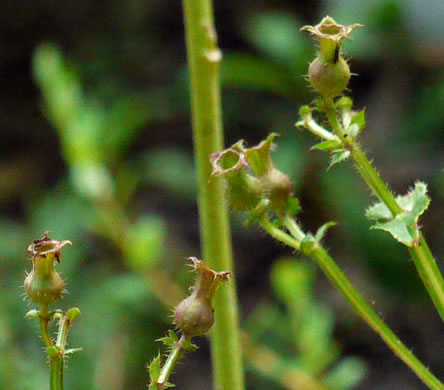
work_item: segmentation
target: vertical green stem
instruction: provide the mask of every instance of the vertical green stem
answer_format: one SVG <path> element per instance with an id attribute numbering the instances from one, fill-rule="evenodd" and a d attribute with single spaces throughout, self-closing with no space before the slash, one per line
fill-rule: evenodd
<path id="1" fill-rule="evenodd" d="M 393 195 L 381 178 L 378 173 L 359 146 L 355 140 L 345 136 L 342 126 L 339 122 L 332 98 L 326 98 L 324 107 L 326 115 L 333 130 L 343 143 L 350 151 L 350 155 L 364 180 L 372 191 L 388 208 L 394 216 L 403 212 Z M 444 280 L 433 256 L 423 235 L 419 231 L 419 240 L 418 245 L 408 248 L 419 275 L 437 310 L 442 319 L 444 320 Z"/>
<path id="2" fill-rule="evenodd" d="M 63 378 L 64 360 L 61 355 L 57 353 L 53 350 L 55 346 L 50 336 L 48 326 L 50 319 L 50 315 L 48 311 L 48 305 L 43 305 L 43 303 L 40 307 L 39 318 L 42 338 L 45 344 L 46 349 L 49 360 L 50 366 L 50 390 L 63 390 L 64 387 L 63 382 Z"/>
<path id="3" fill-rule="evenodd" d="M 223 149 L 222 121 L 219 76 L 219 64 L 222 56 L 217 44 L 211 0 L 183 0 L 188 60 L 190 73 L 193 133 L 198 181 L 198 199 L 202 248 L 205 261 L 215 270 L 226 270 L 233 272 L 232 254 L 228 215 L 222 179 L 211 177 L 210 154 Z M 211 340 L 215 390 L 241 390 L 245 389 L 238 325 L 238 308 L 234 278 L 233 282 L 219 291 L 214 301 L 216 313 L 216 321 L 211 333 Z"/>
<path id="4" fill-rule="evenodd" d="M 309 249 L 303 249 L 299 240 L 290 236 L 276 227 L 267 218 L 262 218 L 260 221 L 261 226 L 274 238 L 295 249 L 299 249 L 307 256 L 314 260 L 332 283 L 351 305 L 355 311 L 384 341 L 389 347 L 406 365 L 410 367 L 423 382 L 430 388 L 436 390 L 444 390 L 444 386 L 416 357 L 401 341 L 384 322 L 353 286 L 348 279 L 325 250 L 317 243 L 313 243 L 313 247 Z M 289 224 L 287 219 L 286 224 L 290 231 L 294 228 Z"/>
<path id="5" fill-rule="evenodd" d="M 62 359 L 58 357 L 50 357 L 50 390 L 62 390 L 64 389 L 63 378 L 63 374 L 64 364 L 63 359 Z"/>

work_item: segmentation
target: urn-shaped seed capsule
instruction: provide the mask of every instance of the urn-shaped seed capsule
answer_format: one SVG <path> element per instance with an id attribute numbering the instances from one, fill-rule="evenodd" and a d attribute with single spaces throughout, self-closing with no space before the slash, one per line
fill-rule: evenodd
<path id="1" fill-rule="evenodd" d="M 39 239 L 34 241 L 28 248 L 28 252 L 32 260 L 33 268 L 26 278 L 24 284 L 25 291 L 27 295 L 35 304 L 48 305 L 59 299 L 62 295 L 64 290 L 65 284 L 62 278 L 54 268 L 55 262 L 59 263 L 61 259 L 61 249 L 68 244 L 72 245 L 70 241 L 59 241 L 50 239 L 47 232 Z"/>
<path id="2" fill-rule="evenodd" d="M 348 38 L 351 32 L 356 28 L 362 26 L 358 24 L 347 26 L 337 24 L 333 18 L 326 16 L 317 26 L 304 26 L 300 31 L 308 31 L 320 41 L 320 50 L 318 56 L 310 65 L 308 74 L 310 83 L 324 98 L 331 98 L 341 95 L 347 86 L 351 76 L 349 66 L 343 58 L 341 54 L 341 45 L 344 40 Z"/>
<path id="3" fill-rule="evenodd" d="M 230 272 L 216 272 L 208 268 L 205 263 L 191 256 L 192 266 L 197 275 L 196 281 L 192 288 L 192 292 L 190 296 L 181 301 L 175 310 L 174 316 L 176 325 L 181 330 L 185 337 L 189 337 L 200 336 L 208 332 L 214 322 L 214 312 L 212 306 L 212 298 L 218 286 L 229 279 Z"/>

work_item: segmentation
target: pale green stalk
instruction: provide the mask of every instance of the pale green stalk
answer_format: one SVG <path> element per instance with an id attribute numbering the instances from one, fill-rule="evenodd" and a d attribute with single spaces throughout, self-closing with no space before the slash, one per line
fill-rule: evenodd
<path id="1" fill-rule="evenodd" d="M 168 382 L 170 376 L 174 370 L 178 361 L 181 359 L 185 351 L 183 345 L 184 342 L 188 342 L 191 340 L 182 335 L 178 342 L 174 344 L 174 345 L 170 351 L 167 359 L 161 370 L 159 378 L 157 381 L 157 386 L 160 386 L 160 388 Z"/>
<path id="2" fill-rule="evenodd" d="M 370 162 L 355 140 L 350 137 L 345 137 L 343 129 L 337 117 L 337 113 L 332 98 L 325 98 L 325 113 L 334 132 L 341 140 L 346 147 L 350 150 L 350 155 L 357 167 L 359 172 L 371 190 L 388 208 L 394 216 L 403 212 L 393 195 Z M 419 240 L 417 245 L 408 248 L 420 277 L 434 304 L 440 316 L 444 321 L 444 280 L 434 258 L 422 233 L 419 230 Z"/>
<path id="3" fill-rule="evenodd" d="M 54 349 L 54 344 L 49 333 L 48 324 L 50 320 L 50 314 L 48 311 L 48 305 L 44 305 L 40 305 L 39 319 L 41 331 L 42 338 L 44 342 L 49 360 L 50 368 L 50 390 L 63 390 L 64 386 L 63 381 L 63 376 L 64 362 L 62 356 L 57 354 L 55 356 L 48 353 L 48 349 Z"/>
<path id="4" fill-rule="evenodd" d="M 295 237 L 292 237 L 275 226 L 268 219 L 264 217 L 259 222 L 266 232 L 279 241 L 301 252 L 315 261 L 332 283 L 350 304 L 358 315 L 382 338 L 387 345 L 406 365 L 412 369 L 416 374 L 430 389 L 437 390 L 444 390 L 444 386 L 415 356 L 401 341 L 384 322 L 353 286 L 345 275 L 336 264 L 326 251 L 319 243 L 315 242 L 310 249 L 305 249 L 301 244 L 301 230 L 293 220 L 287 218 L 284 222 L 287 228 L 292 234 L 296 232 Z"/>
<path id="5" fill-rule="evenodd" d="M 227 205 L 225 199 L 222 178 L 211 177 L 211 168 L 208 155 L 223 149 L 220 88 L 219 81 L 219 66 L 222 55 L 218 48 L 211 0 L 183 0 L 187 50 L 190 75 L 192 110 L 192 121 L 198 184 L 198 200 L 203 257 L 210 267 L 218 271 L 223 270 L 233 272 L 232 252 Z M 241 390 L 245 389 L 238 324 L 238 309 L 234 277 L 231 283 L 219 291 L 214 301 L 216 320 L 211 333 L 211 343 L 215 390 Z"/>

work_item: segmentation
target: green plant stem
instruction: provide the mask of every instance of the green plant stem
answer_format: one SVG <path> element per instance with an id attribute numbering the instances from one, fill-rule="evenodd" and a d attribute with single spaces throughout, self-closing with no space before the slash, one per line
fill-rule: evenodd
<path id="1" fill-rule="evenodd" d="M 180 339 L 175 343 L 170 352 L 167 359 L 164 364 L 161 370 L 159 378 L 157 382 L 158 385 L 163 386 L 168 382 L 169 378 L 173 371 L 177 363 L 182 357 L 184 353 L 184 348 L 183 346 L 184 342 L 190 342 L 191 338 L 186 338 L 183 334 Z"/>
<path id="2" fill-rule="evenodd" d="M 416 374 L 430 389 L 437 390 L 443 390 L 444 386 L 415 356 L 399 339 L 377 314 L 359 293 L 325 250 L 318 243 L 314 243 L 313 247 L 304 250 L 299 240 L 290 236 L 272 224 L 268 219 L 264 217 L 260 220 L 260 224 L 266 232 L 276 239 L 297 250 L 301 250 L 303 254 L 313 259 L 318 265 L 332 283 L 352 306 L 357 314 L 380 336 L 393 352 L 413 370 Z M 286 226 L 290 231 L 294 229 L 292 225 Z M 288 218 L 285 224 L 288 225 Z"/>
<path id="3" fill-rule="evenodd" d="M 63 390 L 64 388 L 64 360 L 57 357 L 51 357 L 50 360 L 50 390 Z"/>
<path id="4" fill-rule="evenodd" d="M 205 260 L 209 266 L 217 271 L 233 271 L 232 253 L 228 214 L 222 178 L 211 177 L 211 168 L 208 155 L 223 149 L 222 121 L 219 76 L 219 64 L 222 56 L 217 44 L 216 32 L 214 26 L 212 4 L 211 0 L 183 0 L 187 51 L 190 74 L 192 110 L 192 122 L 198 185 L 198 201 L 202 249 Z M 221 289 L 214 300 L 216 320 L 211 333 L 214 390 L 241 390 L 245 389 L 238 322 L 238 308 L 234 276 L 226 288 Z"/>
<path id="5" fill-rule="evenodd" d="M 52 347 L 53 343 L 49 333 L 48 325 L 50 320 L 50 316 L 48 310 L 48 305 L 40 305 L 39 318 L 40 325 L 42 338 L 46 347 L 47 348 Z"/>
<path id="6" fill-rule="evenodd" d="M 364 180 L 375 195 L 384 203 L 394 216 L 403 212 L 403 210 L 399 205 L 391 192 L 381 178 L 378 173 L 359 146 L 357 142 L 350 137 L 346 137 L 343 129 L 337 117 L 337 113 L 334 105 L 333 98 L 324 99 L 324 107 L 326 115 L 333 130 L 343 143 L 350 151 L 350 155 Z M 408 248 L 419 275 L 440 316 L 444 321 L 444 280 L 437 264 L 422 233 L 419 230 L 419 241 L 417 245 Z"/>
<path id="7" fill-rule="evenodd" d="M 65 350 L 69 330 L 72 323 L 72 322 L 67 316 L 63 316 L 60 321 L 59 325 L 59 329 L 56 342 L 56 346 L 59 348 L 62 353 L 63 354 Z"/>
<path id="8" fill-rule="evenodd" d="M 437 264 L 421 231 L 419 231 L 419 240 L 417 246 L 408 248 L 418 272 L 438 312 L 444 321 L 444 281 Z"/>
<path id="9" fill-rule="evenodd" d="M 48 305 L 40 305 L 39 319 L 40 323 L 42 338 L 45 344 L 46 349 L 49 360 L 50 368 L 50 390 L 63 390 L 64 386 L 63 382 L 63 378 L 64 360 L 61 354 L 54 355 L 49 353 L 49 349 L 54 349 L 54 344 L 50 336 L 48 326 L 50 319 L 50 314 L 48 310 Z"/>

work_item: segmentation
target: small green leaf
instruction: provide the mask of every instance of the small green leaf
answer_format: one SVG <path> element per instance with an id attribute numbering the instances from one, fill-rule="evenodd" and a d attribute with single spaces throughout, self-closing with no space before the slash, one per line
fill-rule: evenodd
<path id="1" fill-rule="evenodd" d="M 29 311 L 28 311 L 25 316 L 25 318 L 29 319 L 38 318 L 39 316 L 39 311 L 34 309 Z"/>
<path id="2" fill-rule="evenodd" d="M 312 112 L 311 108 L 308 105 L 304 105 L 300 107 L 299 111 L 299 115 L 301 119 L 301 121 L 306 121 L 304 120 L 308 117 L 306 116 L 311 116 L 311 112 Z"/>
<path id="3" fill-rule="evenodd" d="M 369 219 L 379 221 L 385 221 L 391 219 L 393 215 L 392 214 L 385 204 L 379 202 L 369 207 L 366 211 L 366 217 Z"/>
<path id="4" fill-rule="evenodd" d="M 406 196 L 399 196 L 395 199 L 404 211 L 400 214 L 393 218 L 389 209 L 383 203 L 378 203 L 370 207 L 366 212 L 367 217 L 379 222 L 371 228 L 378 229 L 388 231 L 397 240 L 405 245 L 410 247 L 414 246 L 419 237 L 419 232 L 416 226 L 419 218 L 429 206 L 430 199 L 427 195 L 427 186 L 423 183 L 417 182 L 414 187 Z"/>
<path id="5" fill-rule="evenodd" d="M 336 223 L 337 222 L 331 221 L 324 224 L 318 229 L 316 234 L 315 237 L 316 241 L 321 241 L 325 234 L 327 230 L 331 227 L 336 225 Z"/>
<path id="6" fill-rule="evenodd" d="M 169 382 L 167 382 L 163 385 L 165 389 L 166 388 L 172 388 L 177 386 Z"/>
<path id="7" fill-rule="evenodd" d="M 286 210 L 288 217 L 293 217 L 297 215 L 301 210 L 301 206 L 298 198 L 292 197 L 291 196 L 287 203 L 287 207 Z"/>
<path id="8" fill-rule="evenodd" d="M 156 384 L 160 376 L 161 366 L 161 357 L 159 353 L 152 361 L 150 364 L 148 369 L 149 371 L 150 378 L 152 383 Z"/>
<path id="9" fill-rule="evenodd" d="M 80 308 L 75 307 L 70 309 L 66 312 L 66 317 L 70 320 L 72 321 L 76 319 L 81 313 L 79 309 Z"/>
<path id="10" fill-rule="evenodd" d="M 163 337 L 156 340 L 156 341 L 161 342 L 168 347 L 173 347 L 176 342 L 178 341 L 178 337 L 174 331 L 173 330 L 169 330 L 168 332 L 168 336 Z"/>
<path id="11" fill-rule="evenodd" d="M 378 223 L 372 226 L 371 229 L 377 229 L 386 231 L 390 233 L 396 240 L 405 245 L 411 247 L 416 239 L 410 232 L 405 222 L 398 216 L 398 217 L 384 223 Z"/>
<path id="12" fill-rule="evenodd" d="M 351 136 L 351 137 L 355 139 L 359 134 L 361 130 L 356 124 L 352 124 L 347 128 L 346 133 Z"/>
<path id="13" fill-rule="evenodd" d="M 412 226 L 416 224 L 419 218 L 425 211 L 428 207 L 430 203 L 430 199 L 427 195 L 427 185 L 421 182 L 416 182 L 414 188 L 406 195 L 402 197 L 398 197 L 397 200 L 399 204 L 406 212 L 405 222 L 406 222 L 408 226 Z"/>
<path id="14" fill-rule="evenodd" d="M 189 341 L 184 341 L 182 344 L 183 347 L 185 351 L 195 352 L 198 348 L 198 346 L 194 344 Z"/>
<path id="15" fill-rule="evenodd" d="M 360 131 L 364 129 L 366 125 L 365 113 L 365 109 L 364 109 L 356 113 L 355 113 L 355 114 L 352 119 L 351 124 L 352 125 L 356 124 L 358 127 Z"/>
<path id="16" fill-rule="evenodd" d="M 165 346 L 169 347 L 171 347 L 173 346 L 175 342 L 168 337 L 165 336 L 165 337 L 160 338 L 155 341 L 163 343 Z"/>
<path id="17" fill-rule="evenodd" d="M 68 349 L 64 351 L 65 356 L 66 355 L 73 354 L 78 352 L 82 352 L 82 348 L 70 348 L 72 349 Z"/>
<path id="18" fill-rule="evenodd" d="M 176 342 L 178 341 L 178 337 L 176 333 L 172 330 L 170 330 L 172 329 L 168 330 L 168 334 L 170 338 Z"/>
<path id="19" fill-rule="evenodd" d="M 307 251 L 310 252 L 311 250 L 314 246 L 316 242 L 316 240 L 314 236 L 310 234 L 307 234 L 303 239 L 301 242 L 300 247 L 300 249 L 303 253 Z"/>
<path id="20" fill-rule="evenodd" d="M 310 150 L 323 150 L 332 151 L 339 148 L 342 145 L 340 140 L 329 140 L 317 144 L 311 147 Z"/>
<path id="21" fill-rule="evenodd" d="M 336 105 L 337 107 L 338 108 L 343 111 L 350 111 L 353 105 L 353 101 L 350 97 L 346 96 L 344 96 L 340 98 Z"/>
<path id="22" fill-rule="evenodd" d="M 328 168 L 329 169 L 336 164 L 347 159 L 350 155 L 350 151 L 345 149 L 336 149 L 332 155 L 331 156 L 330 164 Z"/>

